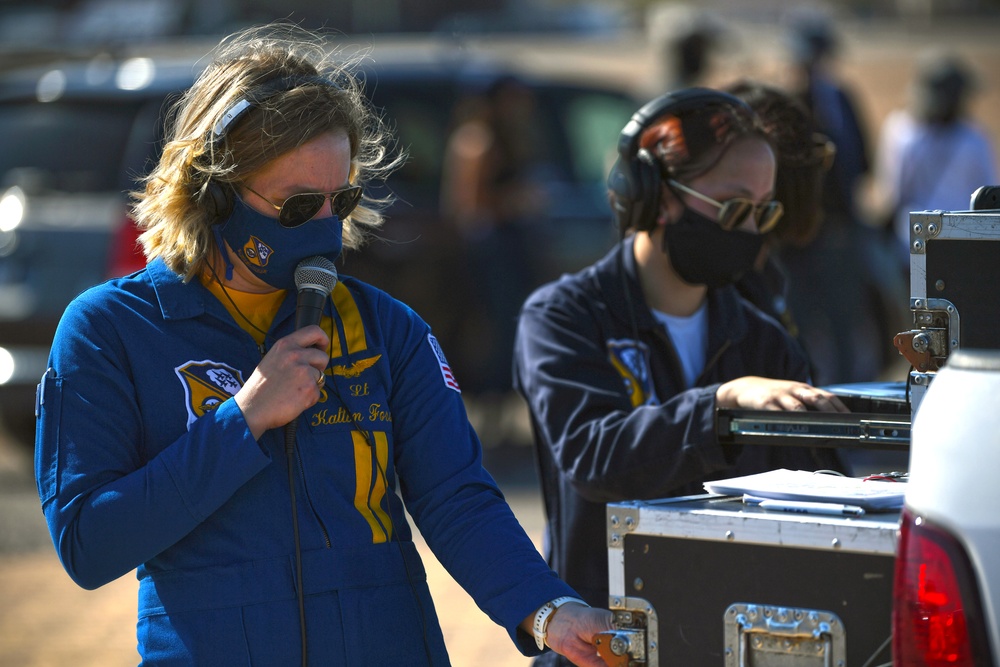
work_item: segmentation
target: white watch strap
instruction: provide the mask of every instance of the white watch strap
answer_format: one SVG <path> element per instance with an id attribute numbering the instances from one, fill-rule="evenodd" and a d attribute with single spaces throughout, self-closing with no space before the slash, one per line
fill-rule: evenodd
<path id="1" fill-rule="evenodd" d="M 589 606 L 583 600 L 568 596 L 563 596 L 546 603 L 536 613 L 533 622 L 533 634 L 537 645 L 540 650 L 544 650 L 546 646 L 547 627 L 552 614 L 556 609 L 565 604 L 571 602 L 575 602 L 584 606 Z"/>

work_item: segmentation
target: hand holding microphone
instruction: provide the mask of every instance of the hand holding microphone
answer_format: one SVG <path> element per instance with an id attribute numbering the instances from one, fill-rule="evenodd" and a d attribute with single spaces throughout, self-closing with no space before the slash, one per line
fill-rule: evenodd
<path id="1" fill-rule="evenodd" d="M 329 337 L 317 326 L 321 320 L 324 305 L 335 286 L 338 278 L 334 264 L 325 258 L 316 256 L 302 260 L 296 269 L 295 280 L 298 291 L 295 331 L 276 341 L 235 398 L 255 438 L 259 438 L 268 429 L 280 427 L 293 422 L 304 411 L 318 402 L 325 379 L 324 371 L 329 361 L 328 349 L 330 342 Z"/>

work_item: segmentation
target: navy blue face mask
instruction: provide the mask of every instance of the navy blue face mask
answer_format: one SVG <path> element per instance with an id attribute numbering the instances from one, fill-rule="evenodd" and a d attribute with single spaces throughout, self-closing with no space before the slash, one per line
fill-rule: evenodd
<path id="1" fill-rule="evenodd" d="M 225 222 L 215 227 L 216 238 L 221 237 L 237 255 L 244 265 L 256 276 L 269 285 L 277 289 L 294 290 L 296 286 L 294 277 L 296 268 L 300 261 L 309 257 L 321 256 L 334 262 L 342 251 L 343 243 L 342 235 L 343 229 L 342 221 L 336 216 L 318 218 L 292 228 L 282 227 L 277 219 L 260 213 L 236 195 L 232 213 Z M 231 279 L 231 269 L 227 268 L 227 279 Z"/>

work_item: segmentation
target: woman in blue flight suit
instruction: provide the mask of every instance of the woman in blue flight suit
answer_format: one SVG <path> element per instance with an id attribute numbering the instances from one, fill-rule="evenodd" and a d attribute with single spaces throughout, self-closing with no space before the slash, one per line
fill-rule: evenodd
<path id="1" fill-rule="evenodd" d="M 355 249 L 381 220 L 374 202 L 362 201 L 363 183 L 392 169 L 383 149 L 387 136 L 348 70 L 333 66 L 315 35 L 289 28 L 249 30 L 228 40 L 177 107 L 162 157 L 135 197 L 134 211 L 149 264 L 144 270 L 90 289 L 67 307 L 39 391 L 36 473 L 41 503 L 59 556 L 73 580 L 94 589 L 136 568 L 139 581 L 138 649 L 144 665 L 446 665 L 449 659 L 402 503 L 444 566 L 526 655 L 539 653 L 547 644 L 582 665 L 603 665 L 590 642 L 593 633 L 610 628 L 610 612 L 590 608 L 544 564 L 481 463 L 481 446 L 464 413 L 458 385 L 429 328 L 414 312 L 385 293 L 348 277 L 338 280 L 333 264 L 345 246 Z M 318 326 L 295 315 L 303 280 L 322 294 Z"/>

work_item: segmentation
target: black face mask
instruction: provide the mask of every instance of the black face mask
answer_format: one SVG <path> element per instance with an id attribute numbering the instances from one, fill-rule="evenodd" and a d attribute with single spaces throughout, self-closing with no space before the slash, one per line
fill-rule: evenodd
<path id="1" fill-rule="evenodd" d="M 726 231 L 715 221 L 685 206 L 684 212 L 678 220 L 664 227 L 663 249 L 668 255 L 674 269 L 686 283 L 716 288 L 735 283 L 744 274 L 752 268 L 763 243 L 763 237 L 758 234 L 736 230 Z"/>

